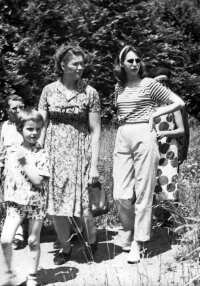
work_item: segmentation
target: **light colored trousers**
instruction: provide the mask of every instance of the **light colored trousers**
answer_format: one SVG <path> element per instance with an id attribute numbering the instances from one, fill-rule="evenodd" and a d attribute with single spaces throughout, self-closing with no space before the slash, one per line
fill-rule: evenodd
<path id="1" fill-rule="evenodd" d="M 134 124 L 125 124 L 119 127 L 117 134 L 114 152 L 114 162 L 113 171 L 114 189 L 113 196 L 117 206 L 120 220 L 124 229 L 129 230 L 134 229 L 134 240 L 139 241 L 146 241 L 150 240 L 153 196 L 155 185 L 159 156 L 155 129 L 151 133 L 149 123 L 138 123 Z M 136 200 L 134 204 L 134 196 L 136 196 Z"/>

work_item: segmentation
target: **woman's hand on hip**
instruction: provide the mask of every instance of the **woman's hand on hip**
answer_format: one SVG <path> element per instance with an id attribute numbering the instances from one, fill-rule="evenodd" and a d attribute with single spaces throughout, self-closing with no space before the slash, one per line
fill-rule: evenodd
<path id="1" fill-rule="evenodd" d="M 98 182 L 99 174 L 98 169 L 97 167 L 93 167 L 91 166 L 89 174 L 89 179 L 88 183 L 90 184 L 94 184 L 94 183 Z"/>
<path id="2" fill-rule="evenodd" d="M 150 129 L 151 133 L 155 127 L 154 117 L 152 114 L 149 120 Z"/>
<path id="3" fill-rule="evenodd" d="M 157 131 L 157 139 L 160 140 L 164 137 L 166 136 L 165 131 Z"/>

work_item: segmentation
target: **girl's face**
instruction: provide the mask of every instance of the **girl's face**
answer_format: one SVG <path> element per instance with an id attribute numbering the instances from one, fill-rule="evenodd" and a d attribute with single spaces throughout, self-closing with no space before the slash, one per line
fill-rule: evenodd
<path id="1" fill-rule="evenodd" d="M 42 122 L 35 122 L 31 120 L 27 121 L 26 121 L 24 126 L 22 130 L 22 135 L 24 139 L 24 145 L 31 147 L 36 144 L 41 134 L 42 124 Z"/>
<path id="2" fill-rule="evenodd" d="M 84 60 L 82 55 L 76 55 L 72 54 L 69 59 L 69 60 L 65 62 L 63 61 L 61 64 L 61 66 L 64 72 L 64 76 L 65 75 L 69 77 L 73 80 L 79 80 L 81 77 L 83 73 L 84 67 Z"/>
<path id="3" fill-rule="evenodd" d="M 137 75 L 140 69 L 140 64 L 141 60 L 133 51 L 129 51 L 126 55 L 124 62 L 123 61 L 122 66 L 124 68 L 126 75 L 133 75 L 131 76 Z"/>

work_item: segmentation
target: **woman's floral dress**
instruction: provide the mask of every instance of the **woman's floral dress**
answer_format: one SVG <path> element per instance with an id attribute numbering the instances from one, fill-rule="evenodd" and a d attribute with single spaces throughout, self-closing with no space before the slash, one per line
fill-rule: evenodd
<path id="1" fill-rule="evenodd" d="M 50 158 L 50 178 L 49 187 L 48 212 L 50 215 L 65 216 L 75 216 L 79 217 L 83 215 L 88 215 L 90 212 L 88 192 L 88 183 L 91 153 L 90 145 L 91 137 L 89 131 L 88 118 L 89 112 L 100 112 L 100 105 L 98 93 L 94 90 L 89 92 L 87 87 L 81 80 L 77 85 L 76 90 L 68 99 L 66 96 L 66 90 L 60 79 L 48 85 L 44 88 L 40 99 L 39 108 L 48 111 L 49 123 L 46 133 L 45 144 L 45 149 L 49 152 Z"/>
<path id="2" fill-rule="evenodd" d="M 168 137 L 164 137 L 158 141 L 160 157 L 159 164 L 157 172 L 157 183 L 155 189 L 156 197 L 158 201 L 169 200 L 173 201 L 177 199 L 177 193 L 178 171 L 178 154 L 177 139 Z M 174 116 L 172 113 L 161 116 L 155 119 L 156 126 L 156 130 L 159 131 L 173 130 L 176 128 Z"/>

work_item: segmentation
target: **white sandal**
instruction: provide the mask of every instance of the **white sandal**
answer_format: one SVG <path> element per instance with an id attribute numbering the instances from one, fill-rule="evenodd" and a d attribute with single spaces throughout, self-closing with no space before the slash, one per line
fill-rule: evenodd
<path id="1" fill-rule="evenodd" d="M 26 286 L 38 286 L 37 279 L 37 278 L 32 276 L 28 276 L 26 282 Z"/>
<path id="2" fill-rule="evenodd" d="M 140 252 L 141 244 L 138 242 L 137 241 L 133 241 L 131 244 L 131 249 L 128 255 L 127 263 L 128 262 L 130 264 L 139 263 L 140 261 Z"/>

